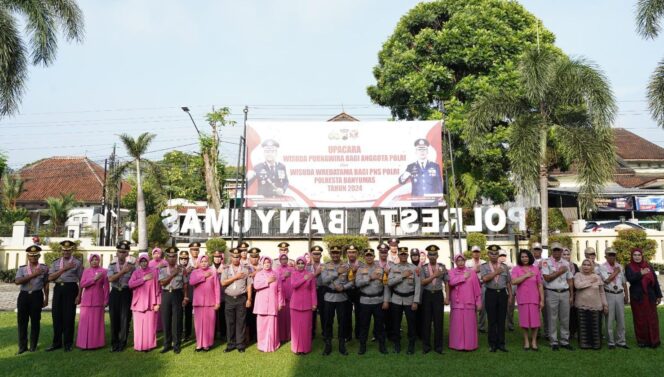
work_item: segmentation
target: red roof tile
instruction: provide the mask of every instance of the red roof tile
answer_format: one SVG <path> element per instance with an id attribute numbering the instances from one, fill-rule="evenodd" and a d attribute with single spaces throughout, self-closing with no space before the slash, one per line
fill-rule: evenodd
<path id="1" fill-rule="evenodd" d="M 101 203 L 104 178 L 104 169 L 100 166 L 86 157 L 51 157 L 37 162 L 20 170 L 18 174 L 24 180 L 24 190 L 17 200 L 19 202 L 41 202 L 50 197 L 58 197 L 63 194 L 73 193 L 76 200 L 83 203 Z M 129 185 L 123 182 L 122 191 L 123 196 L 130 191 Z"/>
<path id="2" fill-rule="evenodd" d="M 621 128 L 616 128 L 614 131 L 614 137 L 617 155 L 625 160 L 664 160 L 664 149 L 653 143 L 633 133 Z"/>

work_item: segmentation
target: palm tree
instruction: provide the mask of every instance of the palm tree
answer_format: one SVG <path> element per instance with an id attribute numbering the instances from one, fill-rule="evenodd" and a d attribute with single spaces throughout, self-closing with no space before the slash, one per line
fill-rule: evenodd
<path id="1" fill-rule="evenodd" d="M 74 0 L 45 0 L 35 1 L 13 0 L 1 0 L 0 5 L 0 116 L 13 113 L 17 108 L 24 90 L 28 72 L 28 52 L 33 65 L 49 66 L 54 60 L 57 49 L 57 32 L 60 28 L 68 41 L 81 41 L 84 33 L 83 13 Z M 24 21 L 29 40 L 29 47 L 24 40 L 19 28 Z M 21 15 L 25 20 L 17 20 Z"/>
<path id="2" fill-rule="evenodd" d="M 126 174 L 128 170 L 132 169 L 136 172 L 137 206 L 136 212 L 138 235 L 138 244 L 139 252 L 147 252 L 148 247 L 146 217 L 147 219 L 145 200 L 142 185 L 142 171 L 146 170 L 154 175 L 157 180 L 160 180 L 159 168 L 157 164 L 149 160 L 143 158 L 150 144 L 157 135 L 146 132 L 140 135 L 135 139 L 125 133 L 119 136 L 132 160 L 126 162 L 119 165 L 111 174 L 112 183 L 120 180 L 122 176 Z"/>
<path id="3" fill-rule="evenodd" d="M 18 198 L 23 191 L 23 182 L 20 177 L 16 174 L 11 174 L 7 173 L 2 176 L 2 206 L 7 209 L 16 210 L 16 202 Z"/>
<path id="4" fill-rule="evenodd" d="M 637 6 L 636 18 L 637 22 L 637 30 L 645 39 L 653 39 L 657 37 L 661 28 L 660 24 L 661 20 L 664 15 L 664 1 L 660 0 L 639 0 Z M 664 58 L 658 64 L 650 79 L 647 90 L 649 108 L 652 116 L 659 126 L 664 128 Z"/>
<path id="5" fill-rule="evenodd" d="M 616 110 L 615 101 L 607 79 L 595 65 L 582 59 L 570 59 L 555 51 L 533 47 L 526 50 L 521 60 L 519 68 L 520 93 L 491 93 L 479 98 L 472 106 L 467 130 L 472 148 L 481 148 L 483 135 L 497 122 L 506 122 L 510 124 L 508 156 L 515 185 L 522 194 L 533 194 L 539 185 L 542 225 L 541 241 L 545 245 L 548 240 L 548 173 L 552 163 L 551 150 L 555 150 L 563 161 L 576 167 L 581 188 L 578 199 L 582 212 L 585 213 L 594 206 L 593 199 L 602 187 L 612 176 L 615 163 L 615 151 L 611 126 Z"/>
<path id="6" fill-rule="evenodd" d="M 71 210 L 79 205 L 79 203 L 75 198 L 73 192 L 68 194 L 63 194 L 59 197 L 51 197 L 46 199 L 47 205 L 48 207 L 45 212 L 49 216 L 51 231 L 56 235 L 60 234 L 67 220 L 69 219 Z"/>

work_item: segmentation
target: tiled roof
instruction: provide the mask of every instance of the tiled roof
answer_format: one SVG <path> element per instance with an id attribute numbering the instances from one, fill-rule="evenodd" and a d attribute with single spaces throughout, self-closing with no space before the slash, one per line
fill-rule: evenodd
<path id="1" fill-rule="evenodd" d="M 18 198 L 18 202 L 41 202 L 50 197 L 58 197 L 63 194 L 73 193 L 76 200 L 83 203 L 101 203 L 103 194 L 104 169 L 100 166 L 86 157 L 51 157 L 37 162 L 22 169 L 18 173 L 24 182 L 24 190 Z M 130 191 L 129 184 L 123 183 L 122 188 L 122 196 Z"/>
<path id="2" fill-rule="evenodd" d="M 347 121 L 359 121 L 358 119 L 344 112 L 341 112 L 341 113 L 329 119 L 328 118 L 328 122 Z"/>
<path id="3" fill-rule="evenodd" d="M 617 155 L 625 160 L 664 160 L 664 148 L 661 147 L 631 132 L 621 128 L 616 128 L 614 131 L 614 137 Z"/>
<path id="4" fill-rule="evenodd" d="M 647 176 L 643 176 L 635 175 L 633 176 L 614 176 L 614 181 L 618 184 L 623 187 L 630 188 L 636 188 L 641 186 L 645 184 L 662 178 L 663 177 Z"/>

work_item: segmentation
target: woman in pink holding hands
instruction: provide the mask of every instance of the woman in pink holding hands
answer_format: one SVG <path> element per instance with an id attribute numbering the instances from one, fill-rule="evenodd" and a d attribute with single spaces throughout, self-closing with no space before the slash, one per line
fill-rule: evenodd
<path id="1" fill-rule="evenodd" d="M 138 259 L 138 268 L 135 269 L 128 283 L 129 288 L 133 291 L 131 304 L 134 338 L 134 350 L 141 351 L 147 352 L 156 347 L 156 315 L 159 311 L 161 300 L 161 290 L 158 279 L 158 270 L 149 268 L 149 259 L 147 253 L 140 253 Z"/>
<path id="2" fill-rule="evenodd" d="M 316 278 L 314 274 L 305 269 L 306 263 L 305 256 L 296 259 L 296 269 L 293 273 L 290 280 L 293 289 L 290 304 L 291 336 L 291 348 L 294 353 L 298 355 L 303 355 L 311 352 L 312 336 L 312 312 L 316 310 L 317 306 Z"/>
<path id="3" fill-rule="evenodd" d="M 544 297 L 541 270 L 534 264 L 535 260 L 533 254 L 528 250 L 521 250 L 517 262 L 518 266 L 514 267 L 511 272 L 512 284 L 518 288 L 516 291 L 516 298 L 518 306 L 519 320 L 519 325 L 523 329 L 524 345 L 524 350 L 529 350 L 538 351 L 537 340 L 538 329 L 541 327 L 540 318 L 540 313 L 544 306 Z"/>
<path id="4" fill-rule="evenodd" d="M 109 295 L 109 283 L 106 269 L 100 267 L 100 256 L 97 254 L 91 254 L 89 258 L 90 267 L 83 272 L 80 284 L 78 296 L 76 300 L 77 304 L 80 304 L 80 316 L 77 335 L 76 346 L 81 349 L 94 349 L 103 347 L 105 344 L 105 326 L 104 319 L 105 307 L 108 303 Z"/>
<path id="5" fill-rule="evenodd" d="M 220 306 L 221 288 L 218 276 L 215 269 L 209 267 L 209 259 L 207 255 L 200 255 L 197 260 L 198 267 L 192 272 L 189 278 L 189 285 L 194 287 L 193 312 L 197 347 L 195 351 L 199 352 L 203 351 L 207 352 L 214 343 L 216 312 Z"/>
<path id="6" fill-rule="evenodd" d="M 454 258 L 455 267 L 449 271 L 449 284 L 450 290 L 449 301 L 451 305 L 449 340 L 449 348 L 462 351 L 471 351 L 478 348 L 478 340 L 476 312 L 482 310 L 481 290 L 476 272 L 471 268 L 465 267 L 465 258 L 462 254 L 458 254 Z"/>
<path id="7" fill-rule="evenodd" d="M 254 312 L 257 316 L 257 336 L 258 334 L 257 347 L 260 352 L 272 352 L 279 348 L 280 344 L 277 314 L 284 308 L 284 300 L 281 283 L 276 272 L 272 268 L 272 260 L 268 257 L 262 257 L 260 263 L 264 269 L 257 272 L 253 282 L 255 291 L 257 292 L 254 304 Z"/>
<path id="8" fill-rule="evenodd" d="M 284 301 L 284 310 L 281 310 L 278 314 L 278 325 L 280 342 L 285 343 L 291 339 L 291 332 L 290 303 L 293 290 L 292 286 L 291 277 L 294 271 L 294 268 L 288 265 L 289 260 L 286 254 L 279 255 L 279 266 L 275 268 L 281 284 Z"/>

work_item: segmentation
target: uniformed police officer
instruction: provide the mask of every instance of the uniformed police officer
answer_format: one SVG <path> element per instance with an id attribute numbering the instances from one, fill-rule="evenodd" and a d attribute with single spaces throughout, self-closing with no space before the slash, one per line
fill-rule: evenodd
<path id="1" fill-rule="evenodd" d="M 287 189 L 289 183 L 286 168 L 284 164 L 276 161 L 277 151 L 279 147 L 279 143 L 272 139 L 267 139 L 261 145 L 263 148 L 265 161 L 255 165 L 253 170 L 247 173 L 247 188 L 256 180 L 258 184 L 257 194 L 266 197 L 274 197 L 283 195 Z"/>
<path id="2" fill-rule="evenodd" d="M 273 259 L 273 263 L 276 265 L 280 265 L 279 259 L 281 255 L 285 255 L 288 256 L 289 250 L 289 246 L 290 246 L 288 242 L 281 242 L 277 245 L 278 249 L 278 257 Z M 288 266 L 294 268 L 295 266 L 295 261 L 289 257 L 288 262 Z"/>
<path id="3" fill-rule="evenodd" d="M 359 309 L 360 297 L 359 290 L 354 286 L 346 292 L 349 299 L 346 306 L 346 330 L 345 337 L 347 342 L 352 340 L 353 332 L 356 339 L 359 339 L 360 331 L 358 326 L 360 321 L 359 318 L 360 307 Z M 358 258 L 358 249 L 353 245 L 346 246 L 346 253 L 350 269 L 348 277 L 350 281 L 354 283 L 354 280 L 358 270 L 363 264 Z M 355 321 L 355 331 L 353 331 L 353 316 Z"/>
<path id="4" fill-rule="evenodd" d="M 223 286 L 220 290 L 220 298 L 221 302 L 220 307 L 215 313 L 216 320 L 215 321 L 215 339 L 226 340 L 226 326 L 224 310 L 225 308 L 225 303 L 223 299 L 224 291 L 223 293 Z M 224 263 L 224 253 L 219 250 L 215 250 L 212 256 L 212 260 L 213 262 L 211 268 L 214 268 L 221 282 L 221 275 L 225 266 Z M 246 263 L 248 266 L 248 259 Z"/>
<path id="5" fill-rule="evenodd" d="M 54 294 L 52 305 L 52 314 L 54 334 L 52 345 L 46 349 L 47 352 L 62 348 L 63 344 L 65 352 L 71 352 L 73 345 L 73 338 L 75 326 L 76 304 L 76 298 L 78 294 L 78 283 L 82 275 L 83 269 L 82 262 L 71 255 L 76 244 L 68 239 L 60 242 L 62 253 L 62 257 L 54 261 L 51 267 L 48 280 L 55 282 Z"/>
<path id="6" fill-rule="evenodd" d="M 111 352 L 120 352 L 126 347 L 131 319 L 131 312 L 132 290 L 127 286 L 135 267 L 127 258 L 130 247 L 129 241 L 120 241 L 116 247 L 116 261 L 110 264 L 107 273 L 111 289 L 109 297 L 109 313 L 111 328 Z"/>
<path id="7" fill-rule="evenodd" d="M 238 244 L 237 249 L 240 254 L 241 257 L 240 262 L 242 265 L 249 265 L 250 263 L 248 249 L 249 251 L 249 243 L 245 241 L 243 241 Z"/>
<path id="8" fill-rule="evenodd" d="M 184 299 L 187 295 L 186 289 L 187 283 L 184 273 L 184 268 L 178 265 L 178 255 L 179 249 L 173 246 L 165 250 L 168 265 L 159 269 L 159 282 L 162 288 L 162 296 L 160 310 L 164 332 L 164 341 L 161 353 L 169 352 L 172 349 L 176 354 L 180 354 L 183 326 L 183 307 Z"/>
<path id="9" fill-rule="evenodd" d="M 401 349 L 401 340 L 400 327 L 403 313 L 405 313 L 408 327 L 408 354 L 414 354 L 416 335 L 416 329 L 415 312 L 418 308 L 420 301 L 420 295 L 421 285 L 419 273 L 419 268 L 409 263 L 408 262 L 409 251 L 407 247 L 400 247 L 398 252 L 400 263 L 392 266 L 389 274 L 388 283 L 392 289 L 390 306 L 394 336 L 394 349 L 395 353 L 400 353 Z"/>
<path id="10" fill-rule="evenodd" d="M 379 343 L 379 351 L 383 354 L 387 354 L 383 318 L 384 320 L 384 310 L 389 308 L 390 295 L 389 290 L 382 280 L 385 272 L 378 264 L 374 262 L 375 253 L 373 249 L 369 248 L 364 251 L 365 263 L 356 271 L 355 284 L 359 291 L 360 295 L 359 302 L 359 323 L 356 323 L 356 328 L 360 329 L 359 337 L 360 345 L 358 354 L 362 355 L 366 353 L 366 345 L 372 315 L 374 322 L 374 334 Z"/>
<path id="11" fill-rule="evenodd" d="M 391 294 L 391 288 L 387 285 L 389 272 L 391 268 L 394 264 L 389 259 L 389 255 L 391 247 L 384 243 L 382 243 L 377 246 L 377 248 L 379 255 L 378 265 L 383 269 L 384 273 L 384 278 L 383 276 L 384 283 L 387 287 L 389 293 Z M 388 302 L 388 307 L 383 309 L 384 328 L 384 332 L 387 340 L 392 341 L 394 337 L 390 311 Z M 374 326 L 374 339 L 378 339 L 377 329 Z"/>
<path id="12" fill-rule="evenodd" d="M 257 340 L 257 325 L 256 316 L 253 312 L 255 301 L 256 291 L 252 289 L 250 298 L 251 304 L 247 309 L 246 316 L 247 329 L 245 333 L 245 345 Z M 252 281 L 255 276 L 262 268 L 259 263 L 261 250 L 258 248 L 252 248 L 248 250 L 249 260 L 249 265 L 247 265 Z"/>
<path id="13" fill-rule="evenodd" d="M 430 144 L 428 140 L 421 138 L 415 141 L 414 145 L 417 158 L 417 161 L 408 165 L 404 173 L 399 176 L 399 183 L 403 185 L 410 180 L 411 182 L 411 195 L 414 197 L 422 197 L 427 195 L 443 193 L 441 169 L 437 163 L 428 160 L 428 152 Z M 411 203 L 415 206 L 426 206 L 438 202 L 438 200 L 431 202 L 421 202 Z"/>
<path id="14" fill-rule="evenodd" d="M 15 284 L 20 285 L 20 292 L 17 301 L 18 345 L 18 349 L 17 356 L 28 350 L 28 321 L 31 325 L 30 336 L 30 352 L 35 352 L 39 340 L 41 315 L 42 309 L 48 305 L 49 288 L 48 279 L 48 266 L 39 262 L 41 247 L 37 245 L 33 245 L 26 249 L 28 260 L 27 264 L 19 267 L 15 280 Z"/>
<path id="15" fill-rule="evenodd" d="M 247 266 L 241 264 L 239 250 L 235 249 L 231 249 L 231 264 L 225 267 L 222 273 L 221 280 L 221 284 L 224 288 L 225 314 L 227 329 L 227 348 L 223 351 L 227 353 L 236 349 L 242 354 L 245 350 L 246 310 L 253 305 L 251 300 L 253 279 L 250 275 L 251 273 Z"/>
<path id="16" fill-rule="evenodd" d="M 193 316 L 193 305 L 192 307 L 194 291 L 193 290 L 193 286 L 188 286 L 188 297 L 189 299 L 186 304 L 184 310 L 184 340 L 186 341 L 190 338 L 192 334 Z M 199 242 L 193 242 L 188 245 L 189 249 L 189 258 L 185 273 L 187 277 L 190 275 L 193 269 L 197 268 L 197 259 L 200 251 L 201 243 Z M 179 260 L 182 261 L 182 258 Z"/>
<path id="17" fill-rule="evenodd" d="M 325 345 L 323 355 L 329 355 L 331 352 L 331 344 L 333 333 L 333 325 L 335 312 L 337 316 L 339 347 L 339 352 L 343 355 L 348 355 L 346 348 L 344 334 L 346 334 L 345 305 L 347 305 L 348 298 L 345 292 L 353 287 L 353 283 L 348 280 L 349 264 L 341 262 L 341 248 L 337 246 L 330 247 L 331 262 L 325 263 L 322 274 L 322 281 L 326 288 L 326 292 L 324 296 L 325 316 L 323 333 Z"/>
<path id="18" fill-rule="evenodd" d="M 449 288 L 448 284 L 449 278 L 448 272 L 443 264 L 437 262 L 439 247 L 435 245 L 430 245 L 426 247 L 427 255 L 429 261 L 421 268 L 422 303 L 421 312 L 422 310 L 423 328 L 422 336 L 423 340 L 423 353 L 425 354 L 431 351 L 431 328 L 433 324 L 434 340 L 434 351 L 439 354 L 443 354 L 443 331 L 444 309 L 446 298 L 449 297 Z"/>
<path id="19" fill-rule="evenodd" d="M 312 259 L 310 264 L 306 266 L 307 270 L 316 276 L 317 303 L 324 303 L 325 286 L 322 282 L 322 267 L 321 260 L 323 248 L 318 245 L 316 245 L 310 248 L 311 259 Z M 324 305 L 318 304 L 317 310 L 313 311 L 312 332 L 312 338 L 316 337 L 315 336 L 317 324 L 317 316 L 321 317 L 321 328 L 324 328 L 323 320 L 324 316 L 323 313 Z"/>
<path id="20" fill-rule="evenodd" d="M 507 352 L 505 345 L 505 328 L 507 308 L 512 297 L 511 279 L 508 266 L 498 260 L 499 257 L 500 245 L 490 245 L 487 249 L 488 251 L 489 261 L 481 265 L 480 270 L 480 275 L 486 287 L 485 300 L 485 304 L 488 321 L 488 336 L 490 352 L 496 352 L 496 350 Z"/>

